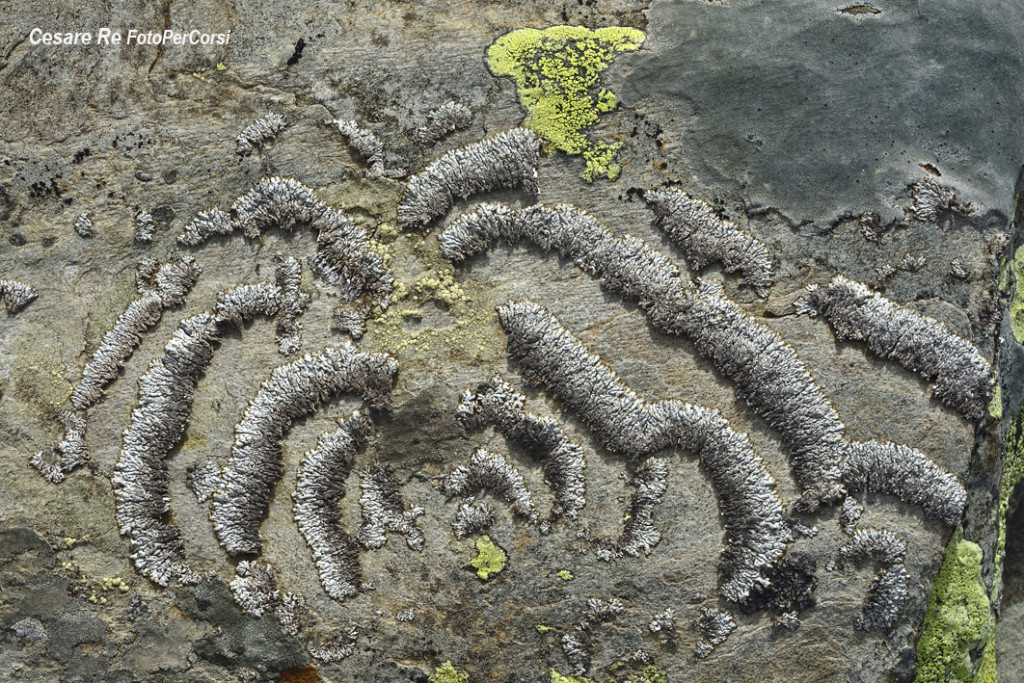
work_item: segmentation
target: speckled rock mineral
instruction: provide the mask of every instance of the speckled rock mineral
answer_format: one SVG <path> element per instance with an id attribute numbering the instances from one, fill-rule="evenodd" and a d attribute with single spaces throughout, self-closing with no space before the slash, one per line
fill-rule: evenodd
<path id="1" fill-rule="evenodd" d="M 1024 10 L 1017 1 L 827 4 L 817 0 L 373 1 L 285 3 L 0 1 L 0 473 L 0 681 L 655 683 L 669 681 L 1024 681 L 1024 282 Z"/>

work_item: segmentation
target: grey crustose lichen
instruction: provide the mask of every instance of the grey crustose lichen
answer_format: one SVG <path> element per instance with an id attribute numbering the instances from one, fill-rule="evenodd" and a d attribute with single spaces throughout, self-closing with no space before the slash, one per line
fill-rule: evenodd
<path id="1" fill-rule="evenodd" d="M 346 138 L 350 147 L 358 153 L 366 162 L 368 166 L 365 177 L 375 179 L 385 175 L 396 176 L 403 174 L 403 171 L 389 172 L 384 165 L 384 148 L 382 142 L 370 131 L 359 126 L 356 121 L 334 120 L 329 122 L 336 126 L 340 134 Z"/>
<path id="2" fill-rule="evenodd" d="M 405 535 L 407 544 L 412 550 L 422 550 L 426 539 L 414 520 L 425 513 L 421 507 L 413 507 L 407 510 L 398 479 L 390 468 L 376 462 L 363 472 L 360 485 L 362 492 L 360 503 L 363 519 L 359 534 L 359 541 L 365 547 L 373 549 L 384 547 L 387 540 L 385 531 L 391 531 Z"/>
<path id="3" fill-rule="evenodd" d="M 586 501 L 585 461 L 581 446 L 570 441 L 555 419 L 530 414 L 523 409 L 525 397 L 497 375 L 491 381 L 463 394 L 456 415 L 458 421 L 464 429 L 477 429 L 493 424 L 508 440 L 522 448 L 542 463 L 545 479 L 554 488 L 554 499 L 547 519 L 541 521 L 541 532 L 549 531 L 553 522 L 564 515 L 574 520 Z"/>
<path id="4" fill-rule="evenodd" d="M 892 359 L 934 384 L 933 393 L 941 402 L 956 409 L 968 418 L 978 419 L 985 415 L 994 390 L 994 378 L 991 366 L 972 344 L 953 333 L 943 324 L 934 319 L 899 305 L 872 291 L 861 283 L 837 274 L 826 288 L 811 288 L 802 309 L 811 314 L 819 314 L 827 320 L 840 340 L 865 341 L 872 352 L 885 359 Z"/>
<path id="5" fill-rule="evenodd" d="M 744 283 L 752 288 L 762 297 L 766 296 L 773 280 L 771 259 L 765 246 L 751 235 L 741 230 L 732 222 L 719 217 L 709 203 L 691 197 L 678 188 L 663 188 L 647 191 L 644 198 L 653 208 L 658 218 L 657 224 L 682 251 L 691 267 L 701 270 L 711 262 L 720 262 L 726 273 L 741 272 Z"/>
<path id="6" fill-rule="evenodd" d="M 698 640 L 695 650 L 695 656 L 699 659 L 706 658 L 719 645 L 726 640 L 729 634 L 737 627 L 732 614 L 727 611 L 714 608 L 702 608 L 700 616 L 697 622 L 697 629 L 703 635 Z"/>
<path id="7" fill-rule="evenodd" d="M 590 666 L 593 655 L 592 633 L 597 626 L 614 620 L 617 615 L 622 613 L 624 609 L 622 602 L 616 598 L 607 600 L 596 598 L 590 598 L 587 603 L 584 618 L 574 626 L 572 630 L 563 636 L 561 641 L 563 652 L 576 674 L 582 676 L 586 674 Z"/>
<path id="8" fill-rule="evenodd" d="M 633 461 L 674 445 L 696 454 L 709 475 L 718 497 L 728 539 L 719 562 L 724 597 L 736 601 L 744 600 L 753 586 L 764 582 L 764 572 L 782 557 L 786 543 L 792 539 L 792 531 L 774 487 L 775 482 L 745 435 L 735 432 L 717 411 L 672 400 L 649 404 L 642 400 L 547 311 L 532 302 L 513 302 L 498 308 L 499 319 L 508 336 L 508 356 L 518 362 L 526 379 L 546 388 L 568 408 L 579 416 L 609 450 L 629 456 Z M 656 471 L 650 471 L 651 481 L 657 481 Z M 646 493 L 648 498 L 657 492 L 657 487 Z"/>
<path id="9" fill-rule="evenodd" d="M 457 199 L 498 189 L 520 187 L 534 194 L 538 191 L 536 175 L 541 140 L 534 132 L 526 128 L 516 128 L 452 151 L 433 161 L 422 171 L 409 179 L 406 192 L 398 208 L 398 218 L 401 224 L 424 227 L 436 218 L 446 215 Z"/>
<path id="10" fill-rule="evenodd" d="M 340 600 L 355 595 L 362 586 L 358 539 L 340 526 L 341 502 L 345 494 L 345 480 L 351 472 L 355 455 L 364 447 L 369 424 L 361 414 L 355 413 L 350 419 L 341 423 L 338 430 L 321 434 L 315 447 L 305 455 L 299 469 L 296 488 L 292 496 L 294 501 L 293 512 L 296 523 L 311 549 L 324 589 L 333 599 Z"/>
<path id="11" fill-rule="evenodd" d="M 270 502 L 275 484 L 284 472 L 281 461 L 282 439 L 295 419 L 314 413 L 322 404 L 341 393 L 352 392 L 362 396 L 373 410 L 388 410 L 391 404 L 391 388 L 397 372 L 397 362 L 385 354 L 366 354 L 347 344 L 337 349 L 329 348 L 314 355 L 310 354 L 276 369 L 251 400 L 236 427 L 231 456 L 223 470 L 218 488 L 213 497 L 211 517 L 217 537 L 229 554 L 259 553 L 263 547 L 259 528 Z"/>
<path id="12" fill-rule="evenodd" d="M 0 280 L 0 296 L 3 300 L 8 314 L 13 315 L 18 313 L 22 310 L 37 297 L 37 293 L 35 289 L 29 285 L 13 280 Z"/>
<path id="13" fill-rule="evenodd" d="M 236 139 L 237 147 L 237 153 L 241 156 L 249 156 L 256 150 L 275 138 L 287 125 L 285 119 L 280 115 L 271 113 L 243 129 Z"/>
<path id="14" fill-rule="evenodd" d="M 857 628 L 866 629 L 877 627 L 888 628 L 894 625 L 900 610 L 908 598 L 909 575 L 904 563 L 907 546 L 905 541 L 889 531 L 867 528 L 856 531 L 849 543 L 841 548 L 837 557 L 830 569 L 842 568 L 846 562 L 872 561 L 881 566 L 870 586 L 865 604 L 857 623 Z"/>
<path id="15" fill-rule="evenodd" d="M 61 483 L 70 473 L 90 460 L 90 454 L 85 439 L 87 423 L 83 416 L 65 411 L 60 411 L 57 416 L 66 431 L 61 441 L 51 446 L 50 458 L 45 457 L 44 452 L 37 452 L 29 462 L 48 481 L 52 483 Z"/>
<path id="16" fill-rule="evenodd" d="M 911 189 L 913 203 L 912 210 L 917 219 L 926 222 L 935 222 L 946 212 L 956 213 L 966 216 L 971 215 L 974 210 L 971 204 L 960 202 L 954 189 L 940 184 L 930 177 L 912 184 Z"/>
<path id="17" fill-rule="evenodd" d="M 440 236 L 442 255 L 454 262 L 461 262 L 473 254 L 483 252 L 501 239 L 513 243 L 527 238 L 546 250 L 555 250 L 587 272 L 599 275 L 603 288 L 637 302 L 655 329 L 692 339 L 698 353 L 710 359 L 718 370 L 735 382 L 737 392 L 779 435 L 790 453 L 793 470 L 802 493 L 795 506 L 798 511 L 813 511 L 823 504 L 838 504 L 845 495 L 846 454 L 851 450 L 893 454 L 894 444 L 847 442 L 840 418 L 795 352 L 778 334 L 752 317 L 725 296 L 719 284 L 698 280 L 696 287 L 663 255 L 633 236 L 618 238 L 585 211 L 570 205 L 551 207 L 540 205 L 517 210 L 503 205 L 481 204 L 476 211 L 452 222 Z M 922 453 L 900 445 L 899 455 L 935 468 Z M 945 480 L 936 482 L 929 494 L 938 497 L 957 492 L 939 490 L 946 486 Z"/>
<path id="18" fill-rule="evenodd" d="M 155 225 L 153 217 L 146 209 L 139 209 L 135 215 L 135 220 L 134 239 L 139 242 L 147 243 L 152 241 L 155 229 Z"/>
<path id="19" fill-rule="evenodd" d="M 443 480 L 442 489 L 447 497 L 471 497 L 480 491 L 490 491 L 504 499 L 509 504 L 513 514 L 531 521 L 536 521 L 537 516 L 532 497 L 522 476 L 514 466 L 502 455 L 480 448 L 473 455 L 467 464 L 459 466 L 447 475 Z"/>
<path id="20" fill-rule="evenodd" d="M 93 236 L 93 224 L 88 213 L 82 213 L 76 220 L 74 224 L 74 229 L 78 235 L 84 238 L 88 238 Z"/>
<path id="21" fill-rule="evenodd" d="M 211 237 L 241 231 L 249 239 L 258 239 L 263 231 L 275 228 L 290 232 L 301 226 L 309 227 L 317 233 L 317 250 L 311 261 L 313 272 L 327 283 L 338 286 L 343 300 L 350 303 L 358 299 L 354 337 L 360 335 L 363 322 L 374 307 L 386 308 L 389 304 L 394 283 L 392 274 L 384 265 L 382 257 L 372 249 L 366 231 L 355 223 L 343 212 L 329 207 L 319 200 L 311 189 L 294 179 L 272 176 L 261 180 L 248 192 L 237 199 L 228 213 L 216 208 L 201 212 L 185 228 L 177 240 L 184 246 L 200 247 Z"/>
<path id="22" fill-rule="evenodd" d="M 427 145 L 434 144 L 453 132 L 464 129 L 469 127 L 472 121 L 472 111 L 463 104 L 454 101 L 450 101 L 429 113 L 428 118 L 428 123 L 416 130 L 417 140 L 422 144 Z"/>
<path id="23" fill-rule="evenodd" d="M 164 519 L 170 507 L 169 476 L 165 460 L 180 441 L 188 425 L 197 382 L 213 358 L 215 347 L 226 327 L 239 326 L 257 316 L 273 317 L 279 314 L 281 303 L 280 288 L 268 283 L 254 285 L 242 285 L 218 294 L 217 309 L 182 320 L 160 358 L 152 363 L 139 381 L 138 406 L 133 410 L 130 423 L 124 434 L 122 449 L 112 478 L 119 531 L 131 538 L 131 557 L 140 573 L 161 586 L 174 579 L 187 584 L 199 581 L 203 577 L 186 563 L 181 530 Z"/>

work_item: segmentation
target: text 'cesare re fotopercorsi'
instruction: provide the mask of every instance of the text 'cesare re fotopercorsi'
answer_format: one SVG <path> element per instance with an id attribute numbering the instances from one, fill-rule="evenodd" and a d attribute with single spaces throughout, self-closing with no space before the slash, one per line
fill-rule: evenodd
<path id="1" fill-rule="evenodd" d="M 228 45 L 231 37 L 230 30 L 225 33 L 213 33 L 196 29 L 189 31 L 178 31 L 171 29 L 160 31 L 148 31 L 133 29 L 122 31 L 104 27 L 94 31 L 77 31 L 71 32 L 49 31 L 36 27 L 29 32 L 29 41 L 31 45 L 129 45 Z"/>

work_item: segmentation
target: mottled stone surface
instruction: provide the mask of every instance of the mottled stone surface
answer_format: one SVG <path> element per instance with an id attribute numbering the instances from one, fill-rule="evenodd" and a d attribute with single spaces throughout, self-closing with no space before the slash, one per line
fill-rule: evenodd
<path id="1" fill-rule="evenodd" d="M 797 631 L 774 627 L 771 613 L 744 614 L 718 596 L 716 565 L 723 534 L 711 485 L 690 453 L 669 451 L 668 489 L 654 516 L 662 539 L 649 557 L 600 562 L 588 537 L 617 538 L 631 493 L 626 460 L 601 448 L 579 420 L 518 376 L 493 309 L 513 298 L 541 302 L 646 400 L 678 399 L 718 409 L 762 456 L 788 509 L 800 494 L 779 438 L 689 341 L 656 332 L 639 311 L 571 264 L 531 246 L 501 247 L 454 269 L 439 256 L 437 232 L 401 231 L 395 217 L 405 180 L 364 177 L 365 163 L 325 120 L 355 120 L 384 142 L 386 167 L 416 171 L 450 149 L 518 125 L 524 117 L 512 81 L 491 77 L 484 62 L 487 46 L 509 30 L 565 24 L 638 27 L 649 35 L 640 51 L 618 56 L 603 80 L 624 102 L 598 124 L 599 138 L 622 143 L 619 180 L 584 183 L 581 158 L 542 157 L 539 202 L 580 204 L 616 233 L 640 236 L 686 269 L 682 257 L 656 228 L 641 191 L 668 181 L 709 203 L 768 247 L 777 279 L 764 300 L 713 267 L 703 273 L 794 348 L 846 424 L 846 438 L 907 443 L 957 475 L 969 489 L 965 536 L 984 548 L 984 580 L 991 583 L 1002 425 L 992 420 L 976 425 L 936 402 L 921 377 L 835 337 L 824 321 L 794 315 L 798 293 L 839 273 L 870 283 L 890 264 L 885 296 L 943 322 L 993 359 L 997 335 L 986 325 L 1022 157 L 1020 6 L 1010 3 L 878 4 L 879 13 L 846 13 L 822 2 L 508 2 L 190 3 L 0 2 L 0 277 L 32 284 L 40 297 L 0 328 L 0 679 L 35 681 L 221 681 L 250 672 L 259 680 L 281 680 L 281 672 L 314 663 L 325 681 L 422 681 L 446 660 L 475 681 L 548 681 L 550 669 L 571 673 L 560 639 L 582 620 L 588 598 L 621 599 L 624 613 L 594 629 L 591 678 L 622 680 L 643 668 L 628 657 L 642 647 L 671 680 L 910 680 L 916 639 L 951 530 L 892 497 L 865 494 L 862 524 L 896 531 L 908 540 L 909 600 L 891 631 L 854 629 L 876 566 L 824 570 L 848 538 L 839 529 L 837 506 L 798 519 L 819 532 L 789 546 L 817 560 L 817 606 L 803 611 Z M 288 634 L 276 615 L 243 616 L 227 589 L 237 563 L 218 546 L 207 512 L 185 485 L 188 465 L 228 458 L 235 423 L 272 369 L 290 360 L 278 352 L 272 320 L 226 334 L 198 386 L 187 436 L 168 460 L 172 521 L 182 529 L 189 562 L 217 576 L 198 586 L 159 588 L 135 572 L 115 521 L 111 479 L 142 374 L 158 358 L 180 319 L 214 307 L 218 290 L 273 278 L 275 253 L 303 260 L 302 285 L 314 298 L 302 321 L 303 353 L 347 340 L 330 329 L 338 289 L 313 278 L 306 261 L 317 249 L 310 230 L 213 239 L 201 249 L 180 248 L 174 239 L 200 210 L 229 205 L 266 175 L 293 176 L 368 230 L 408 294 L 371 320 L 359 348 L 394 355 L 400 366 L 391 413 L 372 414 L 369 441 L 347 480 L 340 523 L 354 534 L 360 525 L 359 474 L 377 459 L 394 469 L 408 505 L 423 507 L 424 550 L 414 551 L 394 532 L 382 549 L 361 551 L 363 579 L 374 587 L 341 604 L 328 598 L 292 513 L 292 493 L 301 456 L 361 404 L 348 396 L 293 426 L 284 443 L 284 472 L 262 526 L 263 561 L 274 567 L 280 590 L 305 598 L 328 635 L 353 625 L 360 632 L 352 656 L 330 664 L 310 658 L 311 633 Z M 499 499 L 489 537 L 507 553 L 507 567 L 483 582 L 472 566 L 476 538 L 457 539 L 451 527 L 460 500 L 446 501 L 439 480 L 482 446 L 510 456 L 543 511 L 552 498 L 537 462 L 492 430 L 465 434 L 454 419 L 460 396 L 497 373 L 527 394 L 527 411 L 559 419 L 587 458 L 587 503 L 576 522 L 561 520 L 548 536 L 513 516 Z M 204 273 L 182 307 L 165 311 L 99 405 L 88 411 L 90 464 L 51 486 L 27 463 L 62 434 L 56 419 L 101 338 L 136 294 L 135 267 L 147 255 L 162 261 L 193 254 Z M 123 28 L 233 31 L 229 46 L 31 47 L 27 34 L 34 26 L 60 31 Z M 998 651 L 1004 680 L 1020 669 L 1024 602 L 1024 525 L 1020 511 L 1010 517 Z M 909 185 L 935 171 L 977 209 L 971 217 L 944 215 L 934 224 L 911 219 Z M 453 98 L 473 110 L 473 124 L 429 148 L 416 141 L 429 112 Z M 737 629 L 705 659 L 694 661 L 695 621 L 711 607 L 734 612 Z M 1021 352 L 1004 327 L 999 375 L 1008 419 L 1022 404 Z M 270 112 L 283 115 L 288 127 L 248 157 L 235 154 L 238 132 Z M 679 643 L 665 645 L 646 625 L 674 607 Z M 869 210 L 895 225 L 877 242 L 866 239 L 858 216 Z M 138 210 L 150 211 L 157 228 L 149 245 L 132 240 Z M 486 198 L 522 206 L 534 198 L 509 190 Z M 93 237 L 83 240 L 73 228 L 82 212 L 93 221 Z M 927 258 L 918 271 L 895 268 L 907 255 Z M 972 273 L 967 281 L 949 275 L 955 257 Z M 476 205 L 478 196 L 456 206 L 447 221 Z"/>

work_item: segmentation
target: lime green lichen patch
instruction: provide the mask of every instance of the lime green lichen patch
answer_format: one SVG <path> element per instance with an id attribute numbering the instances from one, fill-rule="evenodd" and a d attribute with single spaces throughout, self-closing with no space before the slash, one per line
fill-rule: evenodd
<path id="1" fill-rule="evenodd" d="M 545 625 L 539 624 L 534 626 L 539 634 L 543 635 L 553 630 L 552 627 Z"/>
<path id="2" fill-rule="evenodd" d="M 600 75 L 620 52 L 637 50 L 647 38 L 641 30 L 625 27 L 610 27 L 593 30 L 577 26 L 555 26 L 545 30 L 529 29 L 516 30 L 497 39 L 488 50 L 487 65 L 495 76 L 510 76 L 516 84 L 521 102 L 528 112 L 524 124 L 545 138 L 547 152 L 559 150 L 571 155 L 583 155 L 587 166 L 582 178 L 590 182 L 600 177 L 617 178 L 621 168 L 613 161 L 621 144 L 592 139 L 587 131 L 596 124 L 601 114 L 614 110 L 620 102 L 614 94 L 600 86 Z"/>
<path id="3" fill-rule="evenodd" d="M 1009 305 L 1010 324 L 1013 336 L 1017 343 L 1024 344 L 1024 244 L 1015 251 L 1009 262 L 1009 269 L 1014 277 L 1014 290 Z"/>
<path id="4" fill-rule="evenodd" d="M 487 580 L 492 576 L 501 572 L 507 566 L 507 556 L 504 550 L 497 545 L 486 535 L 478 537 L 475 544 L 478 554 L 471 562 L 472 567 L 476 570 L 477 576 L 483 580 Z"/>
<path id="5" fill-rule="evenodd" d="M 556 573 L 557 577 L 565 581 L 573 580 L 574 576 L 569 570 L 564 569 Z"/>
<path id="6" fill-rule="evenodd" d="M 468 683 L 469 679 L 468 675 L 457 671 L 450 661 L 446 661 L 441 666 L 437 667 L 432 675 L 428 679 L 429 683 Z"/>
<path id="7" fill-rule="evenodd" d="M 550 674 L 551 678 L 549 683 L 593 683 L 591 680 L 583 677 L 573 676 L 565 676 L 560 674 L 552 668 Z"/>
<path id="8" fill-rule="evenodd" d="M 668 683 L 667 673 L 653 665 L 648 665 L 640 672 L 632 675 L 627 679 L 627 683 Z"/>
<path id="9" fill-rule="evenodd" d="M 988 407 L 989 416 L 998 421 L 1002 419 L 1002 407 L 1001 388 L 997 385 L 994 391 L 993 396 Z"/>
<path id="10" fill-rule="evenodd" d="M 973 677 L 977 668 L 971 658 L 971 651 L 989 643 L 994 626 L 990 606 L 990 600 L 981 577 L 982 550 L 978 545 L 963 538 L 962 531 L 958 529 L 947 546 L 943 563 L 932 590 L 917 650 L 917 675 L 914 683 L 978 680 Z"/>

